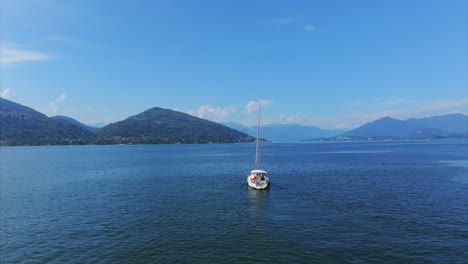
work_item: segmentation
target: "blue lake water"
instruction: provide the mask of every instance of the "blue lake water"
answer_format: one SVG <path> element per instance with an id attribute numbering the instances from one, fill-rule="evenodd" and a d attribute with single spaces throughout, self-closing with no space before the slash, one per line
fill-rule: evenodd
<path id="1" fill-rule="evenodd" d="M 255 144 L 185 145 L 62 146 L 30 147 L 0 147 L 0 259 L 6 263 L 304 263 L 379 263 L 383 262 L 452 263 L 466 263 L 468 243 L 468 142 L 329 142 L 305 144 L 261 144 L 261 161 L 269 173 L 272 184 L 268 191 L 249 190 L 245 183 L 247 175 L 254 164 Z"/>

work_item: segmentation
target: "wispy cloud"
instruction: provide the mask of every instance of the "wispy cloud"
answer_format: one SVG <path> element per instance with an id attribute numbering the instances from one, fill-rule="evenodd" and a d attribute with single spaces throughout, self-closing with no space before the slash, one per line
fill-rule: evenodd
<path id="1" fill-rule="evenodd" d="M 270 19 L 272 20 L 267 20 L 266 23 L 277 25 L 288 25 L 293 24 L 296 26 L 297 26 L 301 25 L 303 20 L 302 18 L 300 19 L 293 17 L 279 17 L 281 18 Z M 319 29 L 316 25 L 308 24 L 304 24 L 303 26 L 303 30 L 309 32 L 317 31 Z"/>
<path id="2" fill-rule="evenodd" d="M 58 105 L 62 103 L 67 97 L 68 96 L 64 93 L 62 93 L 60 97 L 57 99 L 51 102 L 49 102 L 49 106 L 51 107 L 53 115 L 57 113 L 59 109 Z"/>
<path id="3" fill-rule="evenodd" d="M 31 61 L 42 61 L 47 60 L 58 59 L 55 56 L 48 54 L 31 50 L 9 47 L 2 42 L 0 45 L 0 64 L 3 65 L 15 64 L 15 63 Z"/>
<path id="4" fill-rule="evenodd" d="M 313 25 L 309 25 L 311 24 L 307 25 L 304 25 L 304 30 L 307 31 L 316 31 L 317 29 L 317 27 Z"/>
<path id="5" fill-rule="evenodd" d="M 212 107 L 209 105 L 202 105 L 201 107 L 195 110 L 189 110 L 187 113 L 194 116 L 205 119 L 207 119 L 218 122 L 222 121 L 226 121 L 227 117 L 231 114 L 236 112 L 237 110 L 234 106 L 230 105 L 231 106 L 221 107 Z"/>
<path id="6" fill-rule="evenodd" d="M 258 107 L 258 101 L 251 101 L 245 106 L 245 110 L 242 112 L 245 114 L 249 114 L 253 112 L 257 111 Z M 273 103 L 272 101 L 266 100 L 261 100 L 260 103 L 261 106 L 265 106 L 272 105 Z"/>
<path id="7" fill-rule="evenodd" d="M 468 99 L 463 99 L 461 100 L 443 100 L 431 102 L 426 103 L 409 111 L 408 110 L 408 114 L 412 116 L 427 116 L 441 114 L 459 113 L 468 114 Z"/>
<path id="8" fill-rule="evenodd" d="M 0 91 L 0 97 L 5 98 L 5 99 L 13 97 L 14 95 L 13 91 L 9 88 L 7 88 L 5 89 Z"/>
<path id="9" fill-rule="evenodd" d="M 402 98 L 395 97 L 393 98 L 375 98 L 365 101 L 354 102 L 349 105 L 356 107 L 360 107 L 365 106 L 366 108 L 371 107 L 381 112 L 386 111 L 392 111 L 396 118 L 425 117 L 440 114 L 446 114 L 455 112 L 464 113 L 468 111 L 468 99 L 448 100 L 425 101 L 416 99 Z"/>
<path id="10" fill-rule="evenodd" d="M 282 114 L 281 116 L 280 114 L 279 122 L 283 124 L 297 124 L 302 122 L 303 118 L 299 116 L 293 116 Z"/>
<path id="11" fill-rule="evenodd" d="M 67 97 L 65 93 L 63 93 L 59 98 L 49 103 L 50 106 L 55 106 L 60 103 L 64 101 L 66 98 Z"/>
<path id="12" fill-rule="evenodd" d="M 340 115 L 328 117 L 316 118 L 304 118 L 301 123 L 309 125 L 314 124 L 321 128 L 338 129 L 352 129 L 384 117 L 390 117 L 402 120 L 405 120 L 411 118 L 420 118 L 443 115 L 457 113 L 468 115 L 468 99 L 456 100 L 442 100 L 427 102 L 423 102 L 415 100 L 405 99 L 400 99 L 396 98 L 391 100 L 376 100 L 374 103 L 381 106 L 380 110 L 374 111 L 354 111 Z M 407 106 L 411 104 L 411 108 Z"/>
<path id="13" fill-rule="evenodd" d="M 370 98 L 364 101 L 359 101 L 351 102 L 349 105 L 353 107 L 357 107 L 361 106 L 379 108 L 377 107 L 382 107 L 401 106 L 407 104 L 407 105 L 417 103 L 417 101 L 406 98 L 398 97 L 391 97 L 389 98 Z"/>
<path id="14" fill-rule="evenodd" d="M 271 124 L 299 124 L 304 123 L 304 118 L 299 116 L 295 116 L 283 114 L 282 113 L 279 117 L 273 118 L 268 118 L 263 120 L 262 123 L 266 125 Z"/>

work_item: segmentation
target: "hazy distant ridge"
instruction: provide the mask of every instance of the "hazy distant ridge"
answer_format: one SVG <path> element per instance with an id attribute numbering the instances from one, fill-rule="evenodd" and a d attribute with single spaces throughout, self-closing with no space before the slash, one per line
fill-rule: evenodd
<path id="1" fill-rule="evenodd" d="M 353 130 L 349 131 L 338 137 L 330 138 L 327 140 L 341 140 L 364 139 L 438 139 L 461 138 L 468 138 L 468 116 L 461 114 L 448 114 L 450 115 L 439 116 L 417 119 L 398 120 L 390 117 L 385 117 L 366 124 Z"/>
<path id="2" fill-rule="evenodd" d="M 261 137 L 273 142 L 301 142 L 305 141 L 319 138 L 324 137 L 330 137 L 334 136 L 339 135 L 345 132 L 344 130 L 332 130 L 322 129 L 315 126 L 306 126 L 298 124 L 272 124 L 270 125 L 261 126 L 260 131 Z M 248 127 L 240 124 L 234 123 L 222 123 L 227 126 L 238 130 L 253 136 L 255 136 L 257 130 L 256 126 Z"/>

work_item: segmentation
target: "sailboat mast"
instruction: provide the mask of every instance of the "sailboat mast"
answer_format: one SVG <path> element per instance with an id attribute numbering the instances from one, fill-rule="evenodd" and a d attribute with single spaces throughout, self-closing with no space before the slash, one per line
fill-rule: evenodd
<path id="1" fill-rule="evenodd" d="M 260 102 L 261 100 L 259 98 L 258 107 L 258 114 L 257 127 L 257 131 L 256 148 L 256 166 L 259 167 L 260 165 L 259 148 L 260 134 L 259 136 L 260 128 Z"/>

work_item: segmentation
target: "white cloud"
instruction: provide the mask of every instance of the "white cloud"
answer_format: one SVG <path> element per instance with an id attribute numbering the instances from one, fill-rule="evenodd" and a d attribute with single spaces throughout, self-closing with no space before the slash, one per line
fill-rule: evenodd
<path id="1" fill-rule="evenodd" d="M 246 106 L 244 111 L 242 112 L 245 114 L 249 114 L 258 110 L 258 101 L 250 101 Z M 271 105 L 274 103 L 272 101 L 266 100 L 261 100 L 260 103 L 261 107 Z"/>
<path id="2" fill-rule="evenodd" d="M 49 102 L 49 105 L 52 109 L 52 113 L 55 114 L 57 113 L 59 109 L 58 105 L 62 103 L 67 97 L 65 93 L 62 93 L 60 97 L 57 99 L 51 102 Z"/>
<path id="3" fill-rule="evenodd" d="M 304 30 L 307 31 L 316 31 L 317 29 L 317 27 L 313 25 L 304 25 Z"/>
<path id="4" fill-rule="evenodd" d="M 49 103 L 50 106 L 55 106 L 60 103 L 64 101 L 66 98 L 67 97 L 65 93 L 63 93 L 59 98 Z"/>
<path id="5" fill-rule="evenodd" d="M 198 109 L 194 110 L 190 110 L 186 113 L 200 118 L 207 119 L 218 122 L 222 121 L 226 121 L 226 118 L 231 114 L 236 112 L 237 110 L 234 106 L 218 107 L 212 107 L 209 105 L 203 105 Z"/>
<path id="6" fill-rule="evenodd" d="M 39 61 L 57 59 L 54 56 L 40 52 L 25 49 L 13 48 L 7 47 L 4 43 L 0 43 L 0 64 L 5 65 L 29 61 Z"/>
<path id="7" fill-rule="evenodd" d="M 5 98 L 10 98 L 14 96 L 14 95 L 13 91 L 9 88 L 7 88 L 5 89 L 0 91 L 0 97 L 4 98 L 7 99 Z"/>
<path id="8" fill-rule="evenodd" d="M 280 122 L 284 124 L 297 124 L 302 122 L 303 120 L 303 118 L 298 116 L 288 116 L 284 114 L 283 113 L 280 117 Z"/>
<path id="9" fill-rule="evenodd" d="M 466 115 L 468 114 L 468 99 L 463 99 L 461 100 L 445 100 L 430 102 L 418 107 L 412 109 L 406 112 L 412 116 L 424 117 L 436 115 L 442 115 L 454 113 L 462 113 Z"/>

